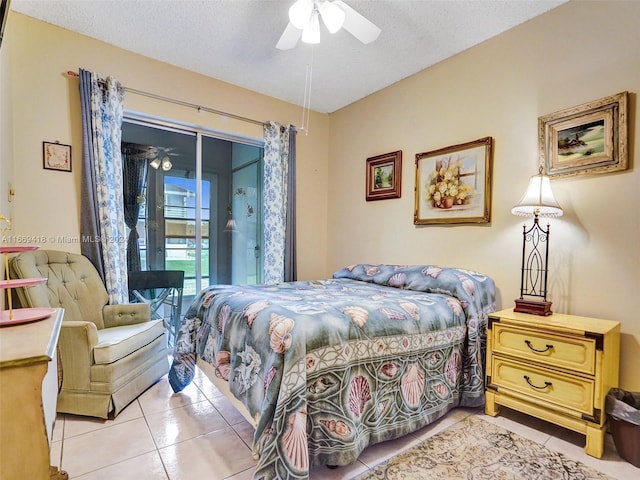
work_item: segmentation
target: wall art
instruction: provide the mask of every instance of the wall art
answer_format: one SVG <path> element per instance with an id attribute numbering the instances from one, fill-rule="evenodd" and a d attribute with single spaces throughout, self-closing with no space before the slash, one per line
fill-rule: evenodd
<path id="1" fill-rule="evenodd" d="M 486 223 L 490 222 L 491 208 L 491 178 L 493 158 L 493 137 L 486 137 L 473 141 L 422 153 L 416 154 L 416 179 L 414 221 L 415 225 Z"/>
<path id="2" fill-rule="evenodd" d="M 55 142 L 55 143 L 43 141 L 43 168 L 47 169 L 64 171 L 68 172 L 72 172 L 72 165 L 71 146 L 62 144 Z"/>
<path id="3" fill-rule="evenodd" d="M 401 198 L 402 158 L 402 150 L 389 153 L 368 158 L 366 159 L 366 200 L 368 201 L 395 198 Z"/>
<path id="4" fill-rule="evenodd" d="M 583 174 L 597 174 L 624 170 L 628 169 L 627 122 L 627 103 L 628 91 L 610 96 L 538 118 L 538 132 L 540 164 L 544 166 L 548 176 L 567 176 Z"/>

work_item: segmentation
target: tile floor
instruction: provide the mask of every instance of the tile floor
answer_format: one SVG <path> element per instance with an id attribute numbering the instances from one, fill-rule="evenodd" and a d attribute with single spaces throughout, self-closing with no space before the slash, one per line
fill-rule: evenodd
<path id="1" fill-rule="evenodd" d="M 51 462 L 65 470 L 73 480 L 101 480 L 105 479 L 132 480 L 196 480 L 200 478 L 242 480 L 250 480 L 256 462 L 252 459 L 250 448 L 253 429 L 202 373 L 198 372 L 194 381 L 182 392 L 174 395 L 165 376 L 125 409 L 114 421 L 59 414 L 54 429 Z M 640 470 L 618 456 L 610 435 L 606 436 L 605 455 L 600 461 L 583 453 L 584 436 L 516 412 L 504 409 L 496 418 L 485 416 L 480 409 L 457 408 L 437 422 L 411 435 L 370 447 L 362 453 L 358 461 L 351 465 L 331 470 L 324 467 L 314 468 L 311 473 L 311 480 L 350 479 L 407 448 L 445 429 L 469 415 L 478 415 L 501 426 L 582 462 L 615 478 L 626 480 L 640 477 Z"/>

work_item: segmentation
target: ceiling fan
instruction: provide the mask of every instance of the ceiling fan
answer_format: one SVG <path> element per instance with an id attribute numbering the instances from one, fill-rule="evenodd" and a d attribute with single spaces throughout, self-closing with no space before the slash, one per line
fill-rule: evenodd
<path id="1" fill-rule="evenodd" d="M 298 0 L 289 8 L 289 22 L 275 47 L 281 50 L 292 49 L 297 43 L 299 39 L 306 43 L 316 44 L 320 42 L 320 17 L 331 34 L 336 33 L 342 27 L 363 43 L 367 44 L 375 40 L 382 30 L 341 0 Z"/>

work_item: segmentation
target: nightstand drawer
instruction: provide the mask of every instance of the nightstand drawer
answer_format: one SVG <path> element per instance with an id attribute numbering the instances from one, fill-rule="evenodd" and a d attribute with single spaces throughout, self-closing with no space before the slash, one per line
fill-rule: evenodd
<path id="1" fill-rule="evenodd" d="M 514 356 L 525 361 L 531 360 L 558 368 L 569 368 L 585 374 L 595 375 L 595 355 L 596 347 L 595 340 L 591 338 L 557 334 L 540 330 L 532 330 L 508 325 L 494 324 L 492 328 L 493 342 L 493 352 Z"/>
<path id="2" fill-rule="evenodd" d="M 561 373 L 556 371 L 537 367 L 494 356 L 492 360 L 492 368 L 491 387 L 505 388 L 540 400 L 546 403 L 550 403 L 589 415 L 593 415 L 594 387 L 594 380 Z"/>

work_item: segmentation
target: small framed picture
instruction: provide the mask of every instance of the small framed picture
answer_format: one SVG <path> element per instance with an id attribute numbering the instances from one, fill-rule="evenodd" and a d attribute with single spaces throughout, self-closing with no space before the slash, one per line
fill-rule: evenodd
<path id="1" fill-rule="evenodd" d="M 628 143 L 627 104 L 628 92 L 624 92 L 543 116 L 538 118 L 538 129 L 539 151 L 541 163 L 545 165 L 547 176 L 566 176 L 615 172 L 628 169 Z"/>
<path id="2" fill-rule="evenodd" d="M 58 143 L 59 142 L 49 142 L 43 141 L 43 168 L 46 169 L 56 170 L 70 172 L 72 171 L 72 159 L 71 146 Z"/>
<path id="3" fill-rule="evenodd" d="M 366 200 L 368 201 L 395 198 L 401 198 L 402 156 L 402 150 L 367 158 L 366 163 L 367 167 L 366 174 Z"/>

